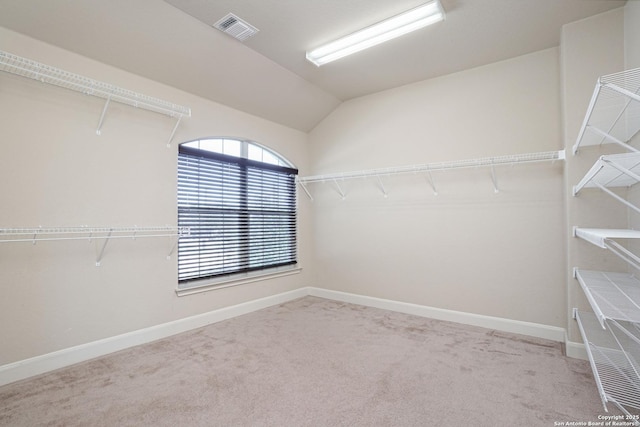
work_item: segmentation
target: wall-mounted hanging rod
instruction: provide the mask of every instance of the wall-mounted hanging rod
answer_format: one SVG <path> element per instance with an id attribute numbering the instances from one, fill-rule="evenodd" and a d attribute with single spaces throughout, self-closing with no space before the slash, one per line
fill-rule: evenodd
<path id="1" fill-rule="evenodd" d="M 17 56 L 0 50 L 0 70 L 9 73 L 32 79 L 85 94 L 105 99 L 105 102 L 96 132 L 99 136 L 109 102 L 116 102 L 162 114 L 178 120 L 169 139 L 170 144 L 182 117 L 191 117 L 190 108 L 121 88 L 110 84 L 95 80 L 28 59 Z"/>
<path id="2" fill-rule="evenodd" d="M 133 226 L 129 227 L 97 227 L 80 226 L 76 227 L 40 227 L 18 228 L 0 228 L 0 243 L 13 242 L 55 241 L 58 240 L 85 240 L 105 237 L 110 233 L 112 234 L 111 238 L 130 238 L 147 237 L 182 236 L 190 234 L 189 227 L 158 226 L 144 227 Z"/>
<path id="3" fill-rule="evenodd" d="M 496 166 L 538 162 L 564 160 L 565 156 L 564 150 L 543 152 L 480 158 L 456 161 L 431 163 L 407 166 L 384 168 L 310 176 L 298 178 L 298 182 L 305 191 L 311 200 L 313 200 L 306 185 L 310 183 L 329 181 L 335 183 L 341 196 L 345 198 L 346 194 L 338 184 L 338 180 L 342 180 L 373 177 L 379 180 L 381 177 L 401 174 L 425 172 L 435 195 L 437 192 L 433 181 L 432 172 L 439 171 L 483 167 L 490 167 L 492 171 L 492 179 L 495 193 L 498 190 L 494 167 Z M 387 191 L 382 186 L 385 196 Z"/>
<path id="4" fill-rule="evenodd" d="M 33 244 L 44 241 L 84 240 L 96 242 L 96 266 L 100 266 L 107 244 L 111 239 L 122 238 L 133 239 L 151 237 L 175 237 L 176 239 L 169 252 L 168 257 L 174 252 L 178 239 L 190 234 L 190 229 L 186 227 L 163 226 L 141 227 L 93 227 L 81 226 L 79 227 L 43 227 L 21 228 L 0 228 L 0 243 L 29 242 Z M 97 245 L 101 239 L 101 245 Z"/>
<path id="5" fill-rule="evenodd" d="M 628 144 L 640 130 L 640 121 L 636 120 L 640 115 L 640 67 L 622 72 L 602 76 L 598 79 L 576 142 L 572 149 L 575 155 L 581 146 L 599 145 L 605 143 L 612 143 L 617 144 L 632 152 L 637 152 L 637 149 Z"/>

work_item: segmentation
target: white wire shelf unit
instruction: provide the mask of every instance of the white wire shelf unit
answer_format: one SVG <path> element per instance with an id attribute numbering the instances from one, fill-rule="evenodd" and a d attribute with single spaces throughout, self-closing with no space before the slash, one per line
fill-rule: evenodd
<path id="1" fill-rule="evenodd" d="M 634 274 L 585 270 L 575 268 L 574 274 L 588 299 L 595 315 L 603 328 L 606 328 L 606 319 L 640 323 L 640 280 Z"/>
<path id="2" fill-rule="evenodd" d="M 77 227 L 41 227 L 19 228 L 0 228 L 0 243 L 29 242 L 33 244 L 46 241 L 84 240 L 96 242 L 96 266 L 100 266 L 108 242 L 112 239 L 131 239 L 155 237 L 174 237 L 175 240 L 167 256 L 170 257 L 174 251 L 179 238 L 190 234 L 190 229 L 186 227 L 164 226 L 152 226 L 140 227 L 136 226 L 126 227 L 99 227 L 79 226 Z"/>
<path id="3" fill-rule="evenodd" d="M 608 189 L 610 188 L 623 187 L 630 187 L 640 182 L 640 153 L 626 153 L 601 156 L 578 184 L 573 189 L 573 195 L 576 196 L 584 188 L 598 188 L 626 206 L 640 213 L 640 208 Z"/>
<path id="4" fill-rule="evenodd" d="M 168 142 L 170 144 L 182 118 L 191 116 L 190 108 L 145 95 L 63 70 L 6 52 L 0 50 L 0 71 L 28 78 L 106 100 L 98 124 L 96 133 L 100 135 L 103 122 L 110 102 L 116 102 L 161 114 L 177 119 Z"/>
<path id="5" fill-rule="evenodd" d="M 573 148 L 573 154 L 577 152 L 580 147 L 598 145 L 606 143 L 612 143 L 620 145 L 630 151 L 635 152 L 639 151 L 628 143 L 640 131 L 640 68 L 620 72 L 603 76 L 598 79 L 576 142 Z"/>
<path id="6" fill-rule="evenodd" d="M 640 330 L 636 324 L 607 320 L 607 328 L 602 328 L 598 319 L 591 313 L 581 312 L 575 309 L 574 316 L 578 323 L 585 345 L 602 402 L 606 412 L 609 401 L 615 405 L 627 415 L 633 415 L 629 410 L 640 410 Z"/>
<path id="7" fill-rule="evenodd" d="M 640 258 L 622 245 L 616 240 L 640 239 L 640 231 L 627 229 L 601 229 L 573 227 L 573 236 L 578 237 L 603 249 L 607 249 L 636 269 L 640 271 Z"/>
<path id="8" fill-rule="evenodd" d="M 306 184 L 322 182 L 333 182 L 344 200 L 346 196 L 338 181 L 353 179 L 360 179 L 375 178 L 384 195 L 388 195 L 382 182 L 381 178 L 396 175 L 425 173 L 434 193 L 438 194 L 431 172 L 486 167 L 491 168 L 494 191 L 499 192 L 494 167 L 499 166 L 565 160 L 565 150 L 552 151 L 490 157 L 444 162 L 438 162 L 405 166 L 363 170 L 300 177 L 296 179 L 311 201 L 313 198 Z"/>

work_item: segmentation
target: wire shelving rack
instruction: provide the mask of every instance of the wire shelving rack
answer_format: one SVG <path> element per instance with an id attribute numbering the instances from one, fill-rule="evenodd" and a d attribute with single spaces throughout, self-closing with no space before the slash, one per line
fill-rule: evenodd
<path id="1" fill-rule="evenodd" d="M 57 68 L 6 52 L 0 50 L 0 70 L 12 74 L 60 87 L 87 95 L 104 99 L 105 103 L 98 124 L 96 132 L 100 136 L 103 121 L 110 102 L 115 102 L 165 115 L 178 119 L 167 142 L 170 144 L 182 118 L 191 116 L 190 108 L 139 93 Z"/>
<path id="2" fill-rule="evenodd" d="M 628 143 L 640 130 L 640 67 L 622 72 L 602 76 L 598 79 L 576 142 L 572 149 L 575 155 L 580 147 L 612 143 L 617 144 L 632 152 L 639 152 Z"/>
<path id="3" fill-rule="evenodd" d="M 0 228 L 0 243 L 29 242 L 33 244 L 40 242 L 75 240 L 95 241 L 97 250 L 96 261 L 96 266 L 100 266 L 108 242 L 112 239 L 131 239 L 155 237 L 163 237 L 176 238 L 167 256 L 169 258 L 175 250 L 179 238 L 190 235 L 190 229 L 186 227 L 164 226 L 152 226 L 140 227 L 136 226 L 124 227 L 99 227 L 79 226 L 77 227 L 34 227 L 12 228 Z"/>
<path id="4" fill-rule="evenodd" d="M 433 178 L 432 173 L 441 171 L 487 167 L 491 168 L 491 177 L 495 193 L 499 192 L 495 170 L 496 166 L 564 160 L 566 155 L 563 149 L 559 151 L 552 151 L 488 157 L 453 161 L 428 163 L 405 166 L 373 169 L 299 177 L 297 181 L 311 201 L 313 198 L 307 186 L 309 183 L 330 182 L 335 185 L 342 198 L 347 198 L 339 182 L 351 179 L 360 179 L 375 178 L 385 197 L 387 193 L 381 179 L 385 177 L 403 174 L 416 174 L 421 173 L 425 174 L 433 190 L 434 194 L 438 194 Z"/>

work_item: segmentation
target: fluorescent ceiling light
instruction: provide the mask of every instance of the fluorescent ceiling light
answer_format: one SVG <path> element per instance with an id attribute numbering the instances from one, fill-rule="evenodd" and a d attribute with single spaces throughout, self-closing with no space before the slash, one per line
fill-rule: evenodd
<path id="1" fill-rule="evenodd" d="M 363 29 L 306 53 L 306 58 L 317 66 L 322 65 L 411 32 L 429 25 L 444 20 L 444 12 L 438 0 L 433 0 L 428 3 Z"/>

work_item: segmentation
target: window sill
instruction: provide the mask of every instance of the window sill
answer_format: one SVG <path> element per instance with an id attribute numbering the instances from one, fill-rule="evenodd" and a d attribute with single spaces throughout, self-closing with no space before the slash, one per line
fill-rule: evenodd
<path id="1" fill-rule="evenodd" d="M 185 296 L 235 286 L 296 274 L 301 272 L 303 268 L 296 266 L 286 266 L 288 267 L 275 268 L 256 272 L 244 273 L 219 279 L 213 279 L 205 280 L 181 287 L 177 287 L 175 291 L 178 297 Z"/>

